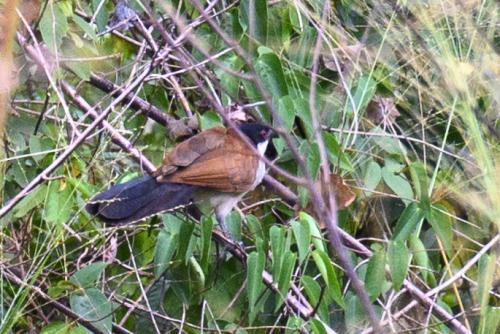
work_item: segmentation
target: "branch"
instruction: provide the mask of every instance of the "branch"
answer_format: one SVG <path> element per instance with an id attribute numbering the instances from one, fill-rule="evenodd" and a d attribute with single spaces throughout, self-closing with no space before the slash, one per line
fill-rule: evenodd
<path id="1" fill-rule="evenodd" d="M 146 116 L 165 126 L 171 138 L 176 138 L 191 135 L 198 126 L 196 117 L 190 117 L 186 123 L 182 120 L 178 120 L 171 116 L 163 112 L 155 106 L 132 93 L 130 93 L 123 98 L 124 103 L 128 103 L 134 109 L 139 111 Z M 123 89 L 112 82 L 95 74 L 92 73 L 90 77 L 89 83 L 114 97 L 118 97 L 123 91 Z"/>
<path id="2" fill-rule="evenodd" d="M 27 284 L 24 280 L 17 275 L 11 270 L 5 268 L 2 271 L 4 277 L 10 282 L 18 286 L 24 287 L 29 289 L 49 304 L 62 313 L 68 317 L 72 319 L 89 330 L 93 333 L 100 334 L 105 334 L 90 321 L 85 319 L 81 317 L 70 309 L 70 308 L 58 301 L 54 300 L 37 286 Z M 114 332 L 118 333 L 129 334 L 130 332 L 122 327 L 114 324 L 113 325 Z"/>
<path id="3" fill-rule="evenodd" d="M 82 133 L 78 135 L 64 151 L 43 171 L 28 184 L 6 204 L 0 209 L 0 218 L 4 217 L 12 209 L 25 197 L 39 185 L 46 181 L 50 175 L 52 173 L 70 156 L 99 125 L 111 112 L 115 106 L 122 102 L 134 89 L 142 83 L 149 73 L 149 69 L 144 71 L 114 100 L 110 104 Z M 27 51 L 31 48 L 31 52 L 37 52 L 30 46 L 25 44 L 25 40 L 22 35 L 18 34 L 18 39 L 21 45 L 25 47 Z"/>
<path id="4" fill-rule="evenodd" d="M 328 229 L 330 246 L 336 251 L 340 265 L 342 266 L 351 282 L 354 291 L 358 297 L 361 304 L 375 333 L 381 333 L 378 317 L 366 291 L 353 266 L 349 259 L 346 247 L 341 241 L 337 219 L 337 205 L 334 193 L 328 190 L 328 201 L 325 212 L 321 213 Z M 317 75 L 319 64 L 319 57 L 322 46 L 323 30 L 319 27 L 316 28 L 318 33 L 313 53 L 313 57 L 312 76 L 310 85 L 309 106 L 315 138 L 319 148 L 321 162 L 322 186 L 326 187 L 330 190 L 330 168 L 327 151 L 321 133 L 321 129 L 316 108 L 316 102 Z M 325 1 L 323 5 L 322 14 L 320 20 L 325 22 L 329 8 L 329 2 Z M 319 206 L 316 211 L 319 211 Z"/>
<path id="5" fill-rule="evenodd" d="M 156 167 L 138 150 L 123 136 L 106 121 L 104 120 L 102 123 L 103 128 L 108 132 L 110 136 L 112 141 L 123 149 L 131 155 L 149 174 L 153 173 L 156 169 Z M 87 101 L 77 94 L 75 89 L 66 82 L 61 80 L 61 83 L 63 90 L 81 110 L 89 114 L 93 119 L 97 119 L 99 115 L 87 102 Z"/>

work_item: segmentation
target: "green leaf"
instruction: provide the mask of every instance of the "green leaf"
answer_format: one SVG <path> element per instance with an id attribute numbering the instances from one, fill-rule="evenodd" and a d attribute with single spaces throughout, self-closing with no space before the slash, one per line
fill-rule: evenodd
<path id="1" fill-rule="evenodd" d="M 219 126 L 223 123 L 222 122 L 218 114 L 214 112 L 210 111 L 207 111 L 202 114 L 199 118 L 200 127 L 202 131 Z"/>
<path id="2" fill-rule="evenodd" d="M 214 221 L 213 217 L 204 217 L 201 222 L 201 266 L 206 274 L 208 269 L 210 250 L 211 244 L 211 238 Z"/>
<path id="3" fill-rule="evenodd" d="M 290 316 L 287 321 L 286 326 L 286 328 L 284 332 L 286 334 L 295 334 L 300 331 L 304 324 L 304 320 L 297 316 Z"/>
<path id="4" fill-rule="evenodd" d="M 68 221 L 74 204 L 73 191 L 68 183 L 57 180 L 50 183 L 48 192 L 48 196 L 44 212 L 46 221 L 51 222 L 56 224 L 60 224 Z"/>
<path id="5" fill-rule="evenodd" d="M 412 234 L 409 238 L 409 242 L 410 248 L 413 254 L 413 259 L 415 262 L 415 264 L 421 268 L 420 270 L 424 279 L 429 285 L 434 286 L 436 285 L 436 281 L 434 276 L 432 272 L 432 269 L 429 257 L 424 245 L 416 234 Z"/>
<path id="6" fill-rule="evenodd" d="M 316 265 L 322 276 L 327 285 L 329 296 L 334 300 L 343 308 L 346 307 L 342 295 L 341 288 L 331 261 L 326 253 L 322 251 L 316 250 L 312 254 L 312 255 Z"/>
<path id="7" fill-rule="evenodd" d="M 73 327 L 68 334 L 89 334 L 89 332 L 85 327 L 81 326 L 76 326 L 78 327 Z"/>
<path id="8" fill-rule="evenodd" d="M 294 62 L 298 67 L 303 68 L 311 68 L 312 64 L 312 51 L 317 38 L 317 32 L 315 28 L 309 26 L 305 26 L 303 32 L 299 35 L 299 39 L 297 43 L 293 43 L 292 46 L 294 49 L 290 56 L 292 62 Z"/>
<path id="9" fill-rule="evenodd" d="M 52 322 L 46 326 L 41 329 L 40 334 L 68 334 L 70 330 L 71 326 L 71 325 L 61 321 L 55 321 L 57 322 Z"/>
<path id="10" fill-rule="evenodd" d="M 190 246 L 192 242 L 193 237 L 193 233 L 195 226 L 195 224 L 188 222 L 183 222 L 180 228 L 179 235 L 179 241 L 178 254 L 179 258 L 183 258 L 186 265 L 191 256 Z"/>
<path id="11" fill-rule="evenodd" d="M 364 75 L 358 80 L 356 87 L 353 92 L 351 92 L 353 99 L 354 107 L 350 99 L 346 99 L 346 102 L 344 108 L 344 112 L 349 115 L 354 114 L 355 110 L 358 113 L 363 112 L 366 107 L 373 97 L 376 89 L 377 82 L 370 77 L 370 76 Z"/>
<path id="12" fill-rule="evenodd" d="M 408 204 L 414 197 L 413 191 L 411 186 L 405 177 L 401 175 L 397 175 L 388 168 L 384 167 L 382 169 L 382 176 L 385 182 L 394 193 L 400 197 L 402 201 Z"/>
<path id="13" fill-rule="evenodd" d="M 453 256 L 453 248 L 452 241 L 453 237 L 452 224 L 452 220 L 451 216 L 446 214 L 447 210 L 446 206 L 440 204 L 436 204 L 427 212 L 427 220 L 430 224 L 442 243 L 445 251 L 450 257 Z"/>
<path id="14" fill-rule="evenodd" d="M 311 276 L 303 275 L 301 279 L 302 285 L 308 298 L 312 305 L 316 305 L 320 302 L 321 292 L 321 288 L 318 282 L 315 281 Z M 328 308 L 324 298 L 318 308 L 318 313 L 320 317 L 323 321 L 327 321 L 329 319 L 328 314 Z"/>
<path id="15" fill-rule="evenodd" d="M 190 274 L 189 276 L 191 285 L 195 285 L 196 294 L 200 294 L 203 290 L 205 287 L 205 281 L 206 281 L 204 272 L 202 268 L 198 262 L 195 257 L 191 256 L 189 260 L 189 264 Z"/>
<path id="16" fill-rule="evenodd" d="M 312 117 L 309 108 L 308 101 L 303 98 L 297 97 L 293 99 L 295 113 L 299 118 L 305 131 L 307 139 L 312 139 L 314 134 L 314 130 L 312 126 Z"/>
<path id="17" fill-rule="evenodd" d="M 260 222 L 258 218 L 253 215 L 250 214 L 245 217 L 246 223 L 250 231 L 250 234 L 255 238 L 253 239 L 261 238 L 259 239 L 264 239 L 264 233 Z"/>
<path id="18" fill-rule="evenodd" d="M 278 302 L 276 303 L 275 312 L 280 308 L 288 292 L 291 282 L 291 278 L 297 257 L 296 254 L 289 251 L 285 251 L 282 267 L 282 270 L 279 278 L 278 285 L 279 294 L 278 298 Z"/>
<path id="19" fill-rule="evenodd" d="M 251 252 L 247 259 L 247 291 L 250 309 L 251 313 L 255 306 L 259 296 L 264 289 L 264 285 L 262 281 L 262 276 L 264 268 L 265 263 L 265 259 L 263 255 L 256 252 Z"/>
<path id="20" fill-rule="evenodd" d="M 312 241 L 312 242 L 316 249 L 320 251 L 325 252 L 325 248 L 322 235 L 316 223 L 315 219 L 308 214 L 304 212 L 300 212 L 299 215 L 299 219 L 301 222 L 304 221 L 309 225 L 309 229 L 311 233 Z"/>
<path id="21" fill-rule="evenodd" d="M 361 328 L 363 323 L 366 319 L 364 309 L 360 302 L 358 297 L 353 293 L 349 291 L 346 295 L 346 305 L 344 314 L 346 327 L 349 329 Z"/>
<path id="22" fill-rule="evenodd" d="M 311 235 L 309 225 L 307 222 L 302 220 L 301 222 L 293 221 L 291 222 L 292 229 L 297 245 L 299 256 L 299 260 L 301 264 L 307 256 L 309 252 L 309 245 L 311 241 Z"/>
<path id="23" fill-rule="evenodd" d="M 321 321 L 317 319 L 312 319 L 308 321 L 311 327 L 312 333 L 317 334 L 326 334 L 328 333 L 325 328 L 325 326 L 322 321 Z"/>
<path id="24" fill-rule="evenodd" d="M 481 318 L 484 318 L 485 314 L 490 298 L 490 291 L 493 285 L 495 274 L 496 266 L 495 262 L 497 257 L 484 254 L 480 259 L 478 265 L 478 280 L 477 299 L 480 305 L 480 312 Z M 482 319 L 482 320 L 484 324 L 484 319 Z"/>
<path id="25" fill-rule="evenodd" d="M 93 14 L 96 17 L 95 22 L 97 26 L 97 30 L 100 32 L 104 31 L 109 20 L 109 14 L 108 10 L 105 5 L 102 4 L 102 0 L 92 0 L 92 4 Z"/>
<path id="26" fill-rule="evenodd" d="M 284 230 L 280 227 L 276 226 L 272 226 L 270 230 L 270 237 L 272 256 L 272 271 L 273 281 L 277 282 L 279 279 L 281 273 L 282 265 L 283 260 L 285 251 L 284 247 L 285 245 Z"/>
<path id="27" fill-rule="evenodd" d="M 404 242 L 400 241 L 396 241 L 392 240 L 394 241 L 390 241 L 388 248 L 388 262 L 390 270 L 392 281 L 393 286 L 396 291 L 400 290 L 408 272 L 410 261 L 410 254 Z"/>
<path id="28" fill-rule="evenodd" d="M 238 99 L 239 97 L 241 79 L 228 72 L 223 69 L 218 67 L 214 71 L 218 78 L 221 86 L 225 92 L 234 100 Z M 243 63 L 241 59 L 235 55 L 231 55 L 225 58 L 221 61 L 226 67 L 238 73 L 243 67 Z"/>
<path id="29" fill-rule="evenodd" d="M 73 294 L 70 297 L 70 305 L 72 310 L 81 317 L 86 320 L 92 322 L 93 325 L 105 333 L 111 333 L 112 329 L 112 318 L 113 314 L 111 305 L 106 298 L 98 289 L 92 288 L 85 290 L 83 295 Z"/>
<path id="30" fill-rule="evenodd" d="M 381 180 L 382 176 L 382 170 L 378 163 L 372 160 L 370 160 L 367 165 L 365 170 L 364 181 L 365 188 L 370 191 L 375 189 L 377 187 Z M 369 191 L 367 195 L 370 195 Z"/>
<path id="31" fill-rule="evenodd" d="M 499 333 L 500 317 L 500 308 L 487 305 L 483 309 L 481 306 L 481 316 L 478 328 L 476 333 L 481 334 Z"/>
<path id="32" fill-rule="evenodd" d="M 277 111 L 280 117 L 283 124 L 284 130 L 291 131 L 294 125 L 295 115 L 295 109 L 293 99 L 288 95 L 287 95 L 279 99 Z M 274 122 L 274 126 L 277 127 L 276 120 Z"/>
<path id="33" fill-rule="evenodd" d="M 85 81 L 89 80 L 91 75 L 91 71 L 90 64 L 87 62 L 74 62 L 70 61 L 65 63 L 66 66 L 73 71 L 76 76 Z"/>
<path id="34" fill-rule="evenodd" d="M 47 193 L 47 186 L 44 184 L 37 188 L 27 196 L 14 208 L 13 213 L 14 218 L 20 218 L 26 216 L 29 211 L 41 204 L 44 200 Z"/>
<path id="35" fill-rule="evenodd" d="M 95 27 L 90 24 L 79 16 L 78 15 L 74 15 L 70 17 L 83 31 L 91 40 L 95 40 L 97 36 L 96 37 Z"/>
<path id="36" fill-rule="evenodd" d="M 34 154 L 32 158 L 36 161 L 40 161 L 43 157 L 43 155 L 36 154 L 42 151 L 42 146 L 40 137 L 34 136 L 35 135 L 31 136 L 30 135 L 29 142 L 30 153 Z"/>
<path id="37" fill-rule="evenodd" d="M 273 53 L 266 53 L 259 56 L 255 65 L 255 69 L 258 75 L 264 86 L 269 92 L 273 99 L 278 99 L 287 95 L 288 95 L 288 89 L 285 78 L 284 76 L 280 59 Z"/>
<path id="38" fill-rule="evenodd" d="M 388 153 L 392 155 L 398 155 L 396 156 L 406 155 L 406 151 L 399 141 L 390 134 L 383 130 L 379 127 L 376 127 L 372 129 L 371 128 L 370 133 L 376 134 L 370 139 L 382 149 Z"/>
<path id="39" fill-rule="evenodd" d="M 419 223 L 424 217 L 425 213 L 416 203 L 412 203 L 405 208 L 398 221 L 394 230 L 394 234 L 392 239 L 396 241 L 403 241 L 407 240 L 411 233 L 413 233 Z"/>
<path id="40" fill-rule="evenodd" d="M 91 287 L 100 277 L 102 273 L 107 266 L 107 263 L 103 262 L 94 262 L 82 268 L 73 274 L 69 281 L 83 288 Z"/>
<path id="41" fill-rule="evenodd" d="M 410 164 L 410 172 L 415 191 L 416 196 L 420 201 L 422 203 L 429 203 L 428 188 L 428 176 L 423 164 L 419 161 Z"/>
<path id="42" fill-rule="evenodd" d="M 50 297 L 56 299 L 60 297 L 69 292 L 72 292 L 77 290 L 80 289 L 80 286 L 75 284 L 68 280 L 61 280 L 56 283 L 56 284 L 49 287 L 47 292 Z"/>
<path id="43" fill-rule="evenodd" d="M 180 233 L 183 224 L 184 225 L 185 224 L 184 220 L 177 216 L 169 213 L 162 216 L 162 223 L 166 230 L 172 233 Z"/>
<path id="44" fill-rule="evenodd" d="M 154 266 L 155 277 L 158 278 L 162 275 L 169 265 L 174 253 L 178 246 L 179 236 L 178 232 L 171 233 L 165 228 L 159 231 L 155 248 L 154 261 L 155 268 Z"/>
<path id="45" fill-rule="evenodd" d="M 352 171 L 354 170 L 349 160 L 347 155 L 342 152 L 342 149 L 338 143 L 334 135 L 328 132 L 324 131 L 323 130 L 322 135 L 327 151 L 329 160 L 334 166 L 339 165 L 340 169 L 344 171 Z M 340 154 L 340 159 L 338 158 Z"/>
<path id="46" fill-rule="evenodd" d="M 234 241 L 240 241 L 241 239 L 241 216 L 238 212 L 234 211 L 233 211 L 226 217 L 225 221 L 226 227 L 231 237 Z"/>
<path id="47" fill-rule="evenodd" d="M 39 27 L 43 40 L 51 52 L 55 52 L 60 51 L 61 44 L 64 37 L 65 37 L 68 30 L 67 18 L 66 17 L 61 9 L 59 4 L 55 4 L 53 1 L 49 1 L 43 15 L 40 20 Z"/>
<path id="48" fill-rule="evenodd" d="M 248 31 L 248 35 L 254 40 L 259 42 L 264 45 L 266 44 L 268 27 L 267 26 L 268 22 L 267 11 L 267 0 L 243 0 L 239 7 L 240 9 L 239 14 L 240 24 L 244 29 Z"/>
<path id="49" fill-rule="evenodd" d="M 375 252 L 371 257 L 368 262 L 366 274 L 365 279 L 365 284 L 366 290 L 372 302 L 376 300 L 381 293 L 385 279 L 384 266 L 385 268 L 385 252 L 380 250 Z"/>
<path id="50" fill-rule="evenodd" d="M 312 179 L 316 179 L 318 173 L 320 168 L 320 162 L 321 164 L 320 157 L 319 148 L 317 143 L 313 143 L 309 144 L 304 141 L 300 148 L 301 153 L 306 159 L 306 166 L 312 178 Z"/>

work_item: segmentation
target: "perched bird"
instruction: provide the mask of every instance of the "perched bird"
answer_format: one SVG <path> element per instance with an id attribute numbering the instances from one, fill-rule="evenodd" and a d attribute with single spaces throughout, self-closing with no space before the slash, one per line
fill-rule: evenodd
<path id="1" fill-rule="evenodd" d="M 199 204 L 204 203 L 214 208 L 217 219 L 223 230 L 225 218 L 242 197 L 261 183 L 266 171 L 262 157 L 274 132 L 270 127 L 255 123 L 247 123 L 238 126 L 239 130 L 247 137 L 246 141 L 233 129 L 218 127 L 207 130 L 184 141 L 173 148 L 165 157 L 162 164 L 151 176 L 147 176 L 114 186 L 92 198 L 86 206 L 87 211 L 109 224 L 124 224 L 140 220 L 160 212 L 191 203 Z M 251 149 L 249 142 L 257 149 Z"/>

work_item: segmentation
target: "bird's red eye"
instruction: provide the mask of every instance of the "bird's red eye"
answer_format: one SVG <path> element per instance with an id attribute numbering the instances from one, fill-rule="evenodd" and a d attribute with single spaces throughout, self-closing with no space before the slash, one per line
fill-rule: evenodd
<path id="1" fill-rule="evenodd" d="M 260 134 L 263 139 L 267 138 L 268 136 L 269 131 L 266 129 L 264 129 L 260 131 Z"/>

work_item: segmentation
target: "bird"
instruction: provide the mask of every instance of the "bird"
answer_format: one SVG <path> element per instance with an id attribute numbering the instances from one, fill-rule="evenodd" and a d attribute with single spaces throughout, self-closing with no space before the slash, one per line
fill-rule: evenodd
<path id="1" fill-rule="evenodd" d="M 270 140 L 277 135 L 271 127 L 258 123 L 244 123 L 236 126 L 245 138 L 241 136 L 235 128 L 215 127 L 204 131 L 180 143 L 165 155 L 162 164 L 152 174 L 113 186 L 107 190 L 94 196 L 85 206 L 87 212 L 107 224 L 118 225 L 136 222 L 162 212 L 191 204 L 207 204 L 214 210 L 216 218 L 223 233 L 227 234 L 225 227 L 225 218 L 246 193 L 256 188 L 262 181 L 266 173 L 266 167 L 263 159 Z"/>

